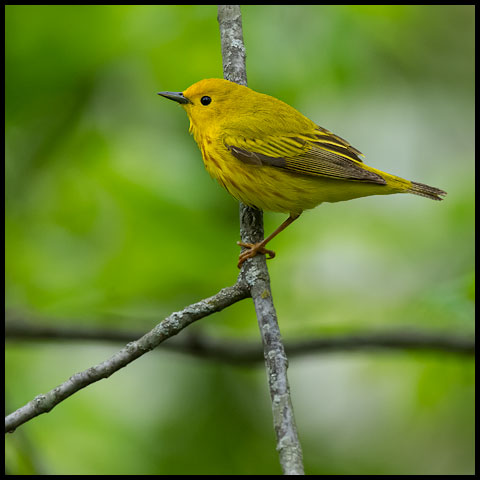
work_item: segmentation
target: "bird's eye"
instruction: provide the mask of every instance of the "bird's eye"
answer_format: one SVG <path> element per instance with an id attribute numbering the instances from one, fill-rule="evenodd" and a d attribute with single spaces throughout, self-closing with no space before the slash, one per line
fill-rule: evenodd
<path id="1" fill-rule="evenodd" d="M 212 100 L 211 97 L 207 96 L 203 96 L 200 101 L 202 105 L 206 106 L 210 104 Z"/>

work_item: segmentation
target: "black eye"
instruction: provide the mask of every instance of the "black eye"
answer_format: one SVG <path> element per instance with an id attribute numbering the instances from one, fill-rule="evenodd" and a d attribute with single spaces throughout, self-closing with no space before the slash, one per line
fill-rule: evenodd
<path id="1" fill-rule="evenodd" d="M 208 96 L 203 96 L 201 99 L 201 104 L 205 106 L 209 105 L 211 102 L 212 101 L 210 97 Z"/>

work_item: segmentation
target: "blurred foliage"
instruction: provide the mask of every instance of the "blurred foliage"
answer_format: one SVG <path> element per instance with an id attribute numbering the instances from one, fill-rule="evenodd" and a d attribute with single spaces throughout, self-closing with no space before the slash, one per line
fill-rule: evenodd
<path id="1" fill-rule="evenodd" d="M 236 282 L 238 204 L 206 174 L 196 144 L 188 134 L 188 119 L 179 107 L 155 95 L 160 90 L 182 90 L 202 78 L 223 76 L 215 6 L 57 6 L 7 5 L 6 14 L 6 310 L 44 321 L 148 329 L 168 314 Z M 386 171 L 445 189 L 449 194 L 442 204 L 411 196 L 373 197 L 322 206 L 307 213 L 273 243 L 278 257 L 269 263 L 275 301 L 284 339 L 401 327 L 473 333 L 474 287 L 474 6 L 254 6 L 242 7 L 249 86 L 288 102 L 321 125 L 346 138 L 366 155 L 366 163 Z M 160 351 L 147 355 L 104 382 L 96 383 L 6 438 L 7 473 L 18 474 L 280 474 L 263 369 L 234 367 Z M 396 353 L 336 354 L 290 359 L 290 382 L 308 474 L 472 474 L 474 470 L 473 431 L 473 360 L 445 354 Z M 20 344 L 9 342 L 6 353 L 7 407 L 8 413 L 77 372 L 109 357 L 117 348 L 54 343 Z M 252 303 L 245 301 L 190 327 L 217 337 L 259 338 Z M 280 214 L 265 214 L 267 233 L 285 218 Z"/>

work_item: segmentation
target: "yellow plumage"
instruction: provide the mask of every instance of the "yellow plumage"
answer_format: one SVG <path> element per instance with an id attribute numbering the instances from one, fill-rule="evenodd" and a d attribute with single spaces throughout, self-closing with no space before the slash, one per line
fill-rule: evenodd
<path id="1" fill-rule="evenodd" d="M 246 87 L 221 79 L 206 79 L 196 83 L 182 93 L 164 92 L 160 94 L 180 103 L 190 118 L 190 130 L 200 148 L 206 169 L 233 196 L 248 205 L 267 210 L 290 213 L 289 224 L 304 211 L 324 202 L 337 202 L 365 196 L 399 193 L 413 193 L 440 201 L 445 192 L 439 189 L 400 178 L 365 165 L 360 158 L 362 154 L 342 138 L 317 125 L 287 104 L 273 97 L 256 92 Z M 247 255 L 241 262 L 257 253 L 274 253 L 264 248 L 265 244 L 286 225 L 251 249 L 251 255 Z"/>

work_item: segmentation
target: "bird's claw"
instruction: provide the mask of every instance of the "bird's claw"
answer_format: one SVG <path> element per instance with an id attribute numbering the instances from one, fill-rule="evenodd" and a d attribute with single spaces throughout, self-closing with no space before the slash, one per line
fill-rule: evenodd
<path id="1" fill-rule="evenodd" d="M 266 248 L 262 245 L 262 241 L 254 244 L 241 242 L 240 241 L 236 243 L 240 246 L 247 248 L 248 249 L 241 253 L 239 257 L 238 268 L 240 268 L 244 261 L 255 256 L 259 254 L 265 254 L 267 259 L 271 259 L 275 257 L 275 252 Z"/>

